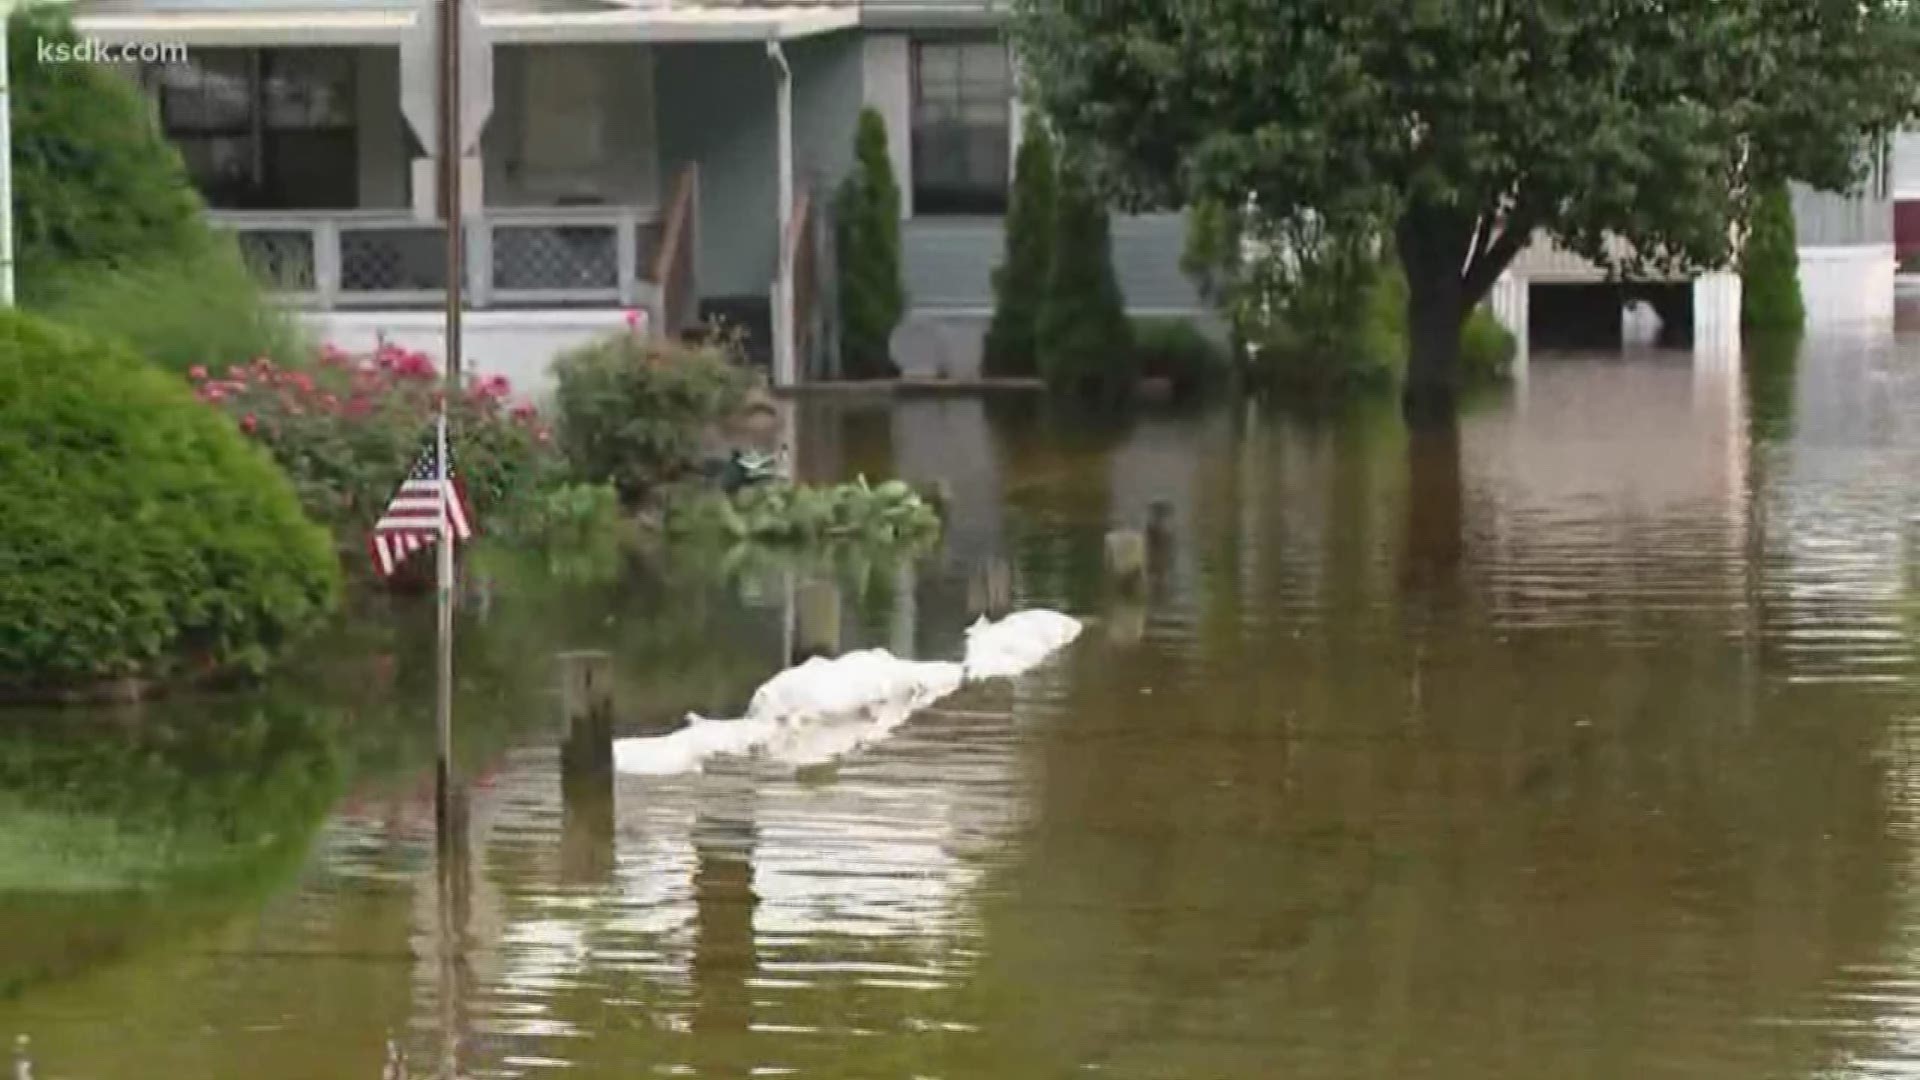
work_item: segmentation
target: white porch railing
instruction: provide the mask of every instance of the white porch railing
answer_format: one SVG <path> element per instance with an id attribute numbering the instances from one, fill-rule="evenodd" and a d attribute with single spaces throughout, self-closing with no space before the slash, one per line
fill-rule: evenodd
<path id="1" fill-rule="evenodd" d="M 466 289 L 475 308 L 550 305 L 598 305 L 653 308 L 658 298 L 659 284 L 649 280 L 661 239 L 662 216 L 657 209 L 636 207 L 491 208 L 466 220 Z M 244 257 L 274 290 L 292 303 L 319 308 L 428 306 L 443 301 L 446 278 L 444 226 L 417 221 L 404 211 L 217 211 L 211 215 L 216 224 L 234 232 Z"/>

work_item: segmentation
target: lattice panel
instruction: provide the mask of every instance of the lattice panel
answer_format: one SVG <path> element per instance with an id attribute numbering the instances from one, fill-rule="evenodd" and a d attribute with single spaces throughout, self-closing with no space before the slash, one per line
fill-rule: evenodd
<path id="1" fill-rule="evenodd" d="M 443 231 L 434 227 L 343 230 L 340 237 L 341 285 L 343 291 L 372 292 L 441 290 L 445 288 L 445 265 L 446 249 Z"/>
<path id="2" fill-rule="evenodd" d="M 493 287 L 505 290 L 549 290 L 618 289 L 617 231 L 611 227 L 591 226 L 528 226 L 497 227 L 493 236 Z"/>
<path id="3" fill-rule="evenodd" d="M 312 291 L 316 285 L 313 233 L 303 230 L 239 231 L 237 241 L 243 258 L 255 276 L 273 290 L 291 292 Z"/>

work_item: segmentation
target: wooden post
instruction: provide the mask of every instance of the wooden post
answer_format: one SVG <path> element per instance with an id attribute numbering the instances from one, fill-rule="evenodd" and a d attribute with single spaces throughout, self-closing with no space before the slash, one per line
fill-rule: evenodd
<path id="1" fill-rule="evenodd" d="M 565 720 L 565 734 L 561 750 L 562 821 L 561 876 L 569 883 L 592 884 L 606 881 L 612 872 L 615 812 L 612 755 L 613 682 L 611 656 L 603 651 L 566 652 L 559 656 L 562 707 Z"/>

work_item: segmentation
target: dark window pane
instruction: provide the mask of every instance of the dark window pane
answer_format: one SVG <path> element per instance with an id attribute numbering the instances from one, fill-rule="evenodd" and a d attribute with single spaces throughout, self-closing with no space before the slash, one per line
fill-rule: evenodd
<path id="1" fill-rule="evenodd" d="M 263 62 L 262 93 L 265 125 L 274 129 L 349 128 L 353 123 L 354 52 L 344 49 L 281 49 L 266 51 Z"/>
<path id="2" fill-rule="evenodd" d="M 252 119 L 251 74 L 251 54 L 248 50 L 208 49 L 195 51 L 188 62 L 164 65 L 160 70 L 161 112 L 166 130 L 170 132 L 240 132 L 248 129 Z"/>
<path id="3" fill-rule="evenodd" d="M 917 211 L 932 213 L 954 212 L 995 213 L 1005 209 L 1008 181 L 1008 148 L 1012 87 L 1011 72 L 1005 45 L 996 39 L 938 40 L 915 43 L 912 133 L 914 203 Z"/>

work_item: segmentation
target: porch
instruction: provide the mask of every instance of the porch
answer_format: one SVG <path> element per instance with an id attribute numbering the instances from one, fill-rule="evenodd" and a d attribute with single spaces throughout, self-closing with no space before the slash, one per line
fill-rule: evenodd
<path id="1" fill-rule="evenodd" d="M 757 346 L 783 382 L 814 375 L 827 333 L 819 289 L 826 236 L 809 192 L 835 184 L 846 168 L 860 100 L 858 19 L 851 7 L 629 7 L 592 2 L 506 7 L 470 0 L 463 69 L 465 295 L 475 312 L 648 312 L 657 332 L 683 333 L 712 311 L 749 311 L 761 332 Z M 136 72 L 219 224 L 233 233 L 250 264 L 287 303 L 321 323 L 411 322 L 445 304 L 445 227 L 439 199 L 435 5 L 424 0 L 360 6 L 297 0 L 270 13 L 236 10 L 232 0 L 158 8 L 121 0 L 82 0 L 76 21 L 81 32 L 104 40 L 181 40 L 191 48 L 191 62 Z"/>

